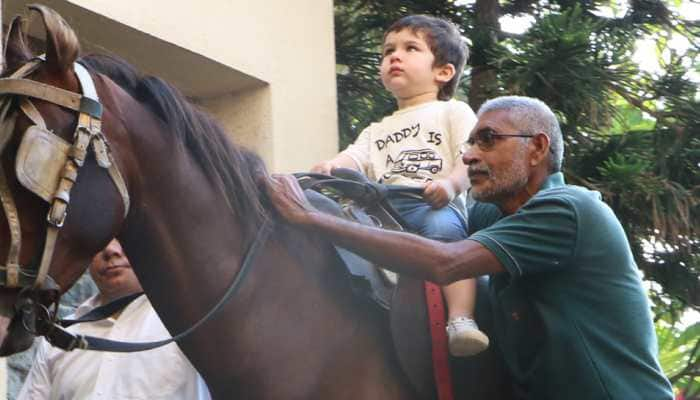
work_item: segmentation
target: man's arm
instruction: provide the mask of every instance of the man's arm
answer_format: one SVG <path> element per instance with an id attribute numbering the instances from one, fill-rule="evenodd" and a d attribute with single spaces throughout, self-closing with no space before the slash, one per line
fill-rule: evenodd
<path id="1" fill-rule="evenodd" d="M 486 248 L 477 242 L 469 240 L 447 243 L 430 240 L 416 235 L 368 227 L 321 213 L 307 202 L 300 187 L 292 176 L 280 175 L 269 179 L 266 186 L 269 198 L 283 218 L 289 222 L 310 231 L 319 233 L 331 241 L 391 270 L 444 285 L 448 283 L 470 277 L 503 272 L 504 268 L 496 257 Z"/>

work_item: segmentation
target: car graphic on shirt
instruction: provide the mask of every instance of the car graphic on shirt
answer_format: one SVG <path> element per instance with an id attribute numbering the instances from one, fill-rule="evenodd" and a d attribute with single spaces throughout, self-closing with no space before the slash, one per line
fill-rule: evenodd
<path id="1" fill-rule="evenodd" d="M 423 149 L 419 150 L 407 150 L 400 152 L 391 169 L 384 174 L 384 178 L 387 179 L 392 175 L 401 174 L 416 174 L 418 171 L 423 170 L 429 171 L 431 174 L 435 174 L 442 170 L 443 160 L 441 159 L 436 151 L 429 149 Z"/>

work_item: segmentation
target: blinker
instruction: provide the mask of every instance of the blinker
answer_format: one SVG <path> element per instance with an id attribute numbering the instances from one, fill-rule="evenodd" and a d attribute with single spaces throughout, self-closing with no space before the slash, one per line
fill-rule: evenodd
<path id="1" fill-rule="evenodd" d="M 30 126 L 25 132 L 17 153 L 15 169 L 18 180 L 23 186 L 46 201 L 51 202 L 68 156 L 71 145 L 61 138 L 48 131 L 37 126 Z"/>

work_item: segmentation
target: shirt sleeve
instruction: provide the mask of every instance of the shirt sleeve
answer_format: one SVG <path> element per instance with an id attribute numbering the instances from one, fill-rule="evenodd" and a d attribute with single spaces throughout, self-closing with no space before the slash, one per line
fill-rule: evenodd
<path id="1" fill-rule="evenodd" d="M 570 260 L 576 250 L 578 228 L 576 210 L 570 202 L 561 197 L 543 196 L 533 198 L 514 214 L 505 217 L 468 237 L 482 244 L 494 254 L 512 277 L 517 278 L 531 274 L 551 272 L 561 270 L 572 264 Z"/>
<path id="2" fill-rule="evenodd" d="M 467 140 L 470 133 L 476 124 L 477 119 L 473 111 L 469 105 L 461 101 L 453 101 L 449 111 L 450 137 L 450 147 L 453 151 L 452 156 L 456 159 L 461 159 L 460 146 Z"/>
<path id="3" fill-rule="evenodd" d="M 362 131 L 353 144 L 349 145 L 344 151 L 340 152 L 346 155 L 353 159 L 359 170 L 366 174 L 367 174 L 367 169 L 370 163 L 370 153 L 371 135 L 370 131 L 371 125 Z"/>
<path id="4" fill-rule="evenodd" d="M 50 398 L 51 380 L 49 372 L 48 359 L 48 353 L 50 349 L 50 345 L 42 338 L 38 347 L 33 364 L 16 400 L 46 400 Z"/>

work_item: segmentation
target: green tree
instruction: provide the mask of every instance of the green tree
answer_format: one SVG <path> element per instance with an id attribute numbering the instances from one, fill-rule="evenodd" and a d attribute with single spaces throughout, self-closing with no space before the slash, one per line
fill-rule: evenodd
<path id="1" fill-rule="evenodd" d="M 682 388 L 687 399 L 700 397 L 700 365 L 698 361 L 700 358 L 700 322 L 681 330 L 669 324 L 657 323 L 657 333 L 659 342 L 660 354 L 660 362 L 664 370 L 668 376 L 672 384 L 676 387 Z"/>
<path id="2" fill-rule="evenodd" d="M 678 10 L 682 0 L 630 0 L 627 4 L 614 1 L 526 0 L 478 0 L 468 1 L 428 0 L 336 0 L 336 40 L 338 71 L 338 101 L 341 141 L 343 147 L 354 139 L 361 129 L 394 110 L 393 99 L 384 91 L 378 78 L 378 56 L 384 29 L 397 18 L 411 13 L 423 13 L 445 17 L 456 23 L 471 41 L 471 55 L 458 97 L 466 99 L 475 110 L 488 98 L 505 94 L 518 94 L 540 98 L 552 107 L 560 119 L 566 142 L 565 173 L 568 181 L 600 191 L 619 217 L 628 236 L 637 262 L 649 284 L 656 318 L 675 330 L 682 315 L 689 310 L 700 311 L 700 101 L 699 83 L 700 77 L 700 20 L 686 20 Z M 641 39 L 655 42 L 661 72 L 643 71 L 633 59 L 635 48 Z M 528 18 L 532 23 L 523 33 L 513 33 L 502 28 L 502 17 Z M 676 51 L 670 44 L 674 38 L 686 38 L 689 44 L 687 51 Z M 698 356 L 685 358 L 688 367 L 673 371 L 697 371 Z M 700 378 L 689 375 L 675 379 L 681 385 Z M 610 11 L 607 16 L 600 12 L 603 8 Z"/>

